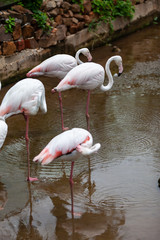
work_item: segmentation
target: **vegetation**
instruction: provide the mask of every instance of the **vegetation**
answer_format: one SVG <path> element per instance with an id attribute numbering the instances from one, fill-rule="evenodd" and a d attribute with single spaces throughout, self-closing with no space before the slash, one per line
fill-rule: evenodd
<path id="1" fill-rule="evenodd" d="M 10 32 L 11 34 L 13 32 L 15 24 L 15 18 L 12 18 L 10 15 L 8 19 L 6 19 L 5 24 L 6 22 L 5 27 L 5 32 L 8 33 Z"/>

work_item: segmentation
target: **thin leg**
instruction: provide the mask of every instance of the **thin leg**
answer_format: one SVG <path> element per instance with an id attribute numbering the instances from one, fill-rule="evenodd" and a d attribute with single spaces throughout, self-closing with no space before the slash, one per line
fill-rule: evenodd
<path id="1" fill-rule="evenodd" d="M 61 92 L 57 93 L 59 94 L 59 100 L 61 115 L 61 119 L 62 129 L 63 131 L 68 130 L 68 127 L 64 127 L 63 114 L 63 110 L 62 101 Z"/>
<path id="2" fill-rule="evenodd" d="M 74 213 L 74 209 L 73 205 L 74 207 L 73 198 L 73 178 L 72 180 L 73 173 L 74 161 L 72 161 L 71 166 L 70 178 L 70 182 L 71 194 L 71 208 L 72 218 L 73 218 Z"/>
<path id="3" fill-rule="evenodd" d="M 26 133 L 25 137 L 26 141 L 27 153 L 28 169 L 28 174 L 27 181 L 36 181 L 39 179 L 30 177 L 30 162 L 29 147 L 29 138 L 28 134 L 29 126 L 29 116 L 24 114 L 24 116 L 26 123 Z"/>
<path id="4" fill-rule="evenodd" d="M 87 104 L 86 107 L 86 113 L 87 127 L 88 132 L 90 130 L 89 117 L 89 112 L 88 114 L 90 100 L 90 90 L 88 90 Z"/>

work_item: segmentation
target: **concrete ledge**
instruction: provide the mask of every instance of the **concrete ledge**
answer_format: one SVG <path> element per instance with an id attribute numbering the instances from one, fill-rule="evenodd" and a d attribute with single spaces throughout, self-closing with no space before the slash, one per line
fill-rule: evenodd
<path id="1" fill-rule="evenodd" d="M 88 48 L 93 48 L 97 46 L 103 45 L 107 42 L 115 39 L 137 30 L 152 22 L 155 16 L 160 16 L 160 0 L 152 0 L 135 6 L 135 12 L 134 16 L 132 20 L 126 19 L 122 17 L 117 18 L 116 20 L 112 22 L 113 26 L 113 31 L 114 32 L 110 33 L 109 25 L 104 23 L 98 26 L 95 32 L 88 31 L 88 28 L 83 29 L 75 34 L 68 36 L 63 43 L 60 43 L 53 47 L 46 49 L 30 49 L 24 50 L 20 52 L 7 57 L 3 56 L 0 57 L 0 79 L 2 82 L 2 86 L 12 81 L 17 81 L 17 78 L 22 79 L 25 75 L 27 71 L 35 66 L 47 58 L 58 53 L 62 53 L 66 52 L 67 53 L 74 54 L 77 49 L 83 46 L 90 47 Z"/>

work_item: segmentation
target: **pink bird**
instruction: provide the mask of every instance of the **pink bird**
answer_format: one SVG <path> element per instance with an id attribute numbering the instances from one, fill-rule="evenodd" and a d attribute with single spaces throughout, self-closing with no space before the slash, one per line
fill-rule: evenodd
<path id="1" fill-rule="evenodd" d="M 73 68 L 60 82 L 56 87 L 52 89 L 52 93 L 64 91 L 73 88 L 78 88 L 88 90 L 88 94 L 86 110 L 87 128 L 89 131 L 89 116 L 88 111 L 89 107 L 90 95 L 90 91 L 94 89 L 99 87 L 103 92 L 107 91 L 111 89 L 113 85 L 113 77 L 110 70 L 110 65 L 112 61 L 116 61 L 115 62 L 119 69 L 119 72 L 118 77 L 123 71 L 122 59 L 121 56 L 116 55 L 109 58 L 107 62 L 106 61 L 105 69 L 99 64 L 91 62 L 92 63 L 84 63 Z M 103 85 L 105 77 L 105 70 L 108 77 L 109 83 L 105 86 Z"/>
<path id="2" fill-rule="evenodd" d="M 2 147 L 6 137 L 8 131 L 8 127 L 6 123 L 5 122 L 4 118 L 2 117 L 0 117 L 0 150 L 1 148 Z"/>
<path id="3" fill-rule="evenodd" d="M 29 149 L 29 139 L 28 135 L 29 123 L 29 115 L 36 115 L 39 109 L 44 113 L 48 112 L 47 111 L 47 108 L 45 96 L 45 90 L 44 86 L 41 81 L 40 81 L 36 79 L 31 79 L 27 78 L 18 82 L 12 87 L 10 88 L 4 97 L 1 104 L 0 109 L 0 117 L 2 117 L 6 119 L 11 116 L 17 114 L 23 114 L 24 117 L 26 122 L 26 135 L 25 135 L 27 151 L 28 169 L 28 175 L 27 180 L 30 181 L 34 181 L 38 179 L 30 177 L 30 170 Z"/>
<path id="4" fill-rule="evenodd" d="M 55 159 L 60 158 L 64 158 L 68 159 L 68 158 L 72 161 L 71 168 L 70 177 L 70 181 L 71 185 L 73 184 L 72 175 L 73 175 L 74 159 L 78 157 L 80 155 L 78 154 L 86 155 L 90 155 L 98 151 L 101 147 L 100 143 L 93 145 L 93 140 L 92 136 L 87 130 L 80 128 L 73 128 L 73 129 L 63 132 L 52 139 L 45 148 L 41 151 L 39 155 L 38 155 L 32 160 L 35 162 L 39 162 L 43 165 L 49 164 L 51 162 Z"/>
<path id="5" fill-rule="evenodd" d="M 87 57 L 88 61 L 92 61 L 92 57 L 88 48 L 83 48 L 78 50 L 75 56 L 75 59 L 73 56 L 66 54 L 58 54 L 47 59 L 37 66 L 35 67 L 27 73 L 27 77 L 43 76 L 52 77 L 56 77 L 60 79 L 60 80 L 65 77 L 65 76 L 68 72 L 79 64 L 83 63 L 79 58 L 80 54 L 82 54 Z M 63 118 L 62 102 L 61 98 L 61 94 L 59 91 L 59 99 L 61 114 L 62 130 L 66 130 L 67 128 L 64 127 Z"/>

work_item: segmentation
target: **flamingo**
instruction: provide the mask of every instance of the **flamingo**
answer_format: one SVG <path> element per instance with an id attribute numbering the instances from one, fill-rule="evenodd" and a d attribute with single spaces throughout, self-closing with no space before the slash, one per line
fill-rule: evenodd
<path id="1" fill-rule="evenodd" d="M 4 97 L 0 106 L 0 117 L 4 119 L 8 119 L 7 118 L 17 114 L 23 114 L 24 118 L 26 122 L 26 132 L 25 136 L 26 142 L 27 151 L 28 169 L 28 175 L 27 180 L 30 181 L 35 181 L 39 179 L 30 177 L 30 170 L 29 149 L 29 138 L 28 134 L 29 126 L 29 115 L 36 115 L 39 109 L 44 113 L 48 112 L 47 111 L 47 108 L 45 96 L 45 90 L 44 86 L 40 80 L 27 78 L 18 82 L 12 87 L 10 88 Z M 1 130 L 1 125 L 0 128 Z"/>
<path id="2" fill-rule="evenodd" d="M 68 72 L 72 69 L 78 65 L 76 64 L 80 64 L 84 63 L 79 59 L 80 54 L 82 54 L 87 57 L 88 61 L 92 61 L 92 57 L 88 48 L 80 48 L 76 53 L 75 57 L 72 56 L 67 54 L 58 54 L 47 59 L 31 70 L 26 74 L 28 78 L 29 77 L 42 76 L 52 77 L 56 77 L 61 80 L 62 79 L 63 79 Z M 66 130 L 69 129 L 64 127 L 63 119 L 62 100 L 61 94 L 59 91 L 59 101 L 61 113 L 62 130 Z"/>
<path id="3" fill-rule="evenodd" d="M 56 87 L 52 89 L 52 93 L 64 91 L 72 88 L 76 88 L 88 90 L 88 96 L 87 100 L 86 111 L 87 128 L 89 131 L 89 116 L 88 111 L 89 107 L 90 95 L 90 91 L 98 87 L 103 91 L 107 91 L 111 89 L 113 85 L 113 77 L 110 70 L 110 65 L 112 61 L 116 61 L 115 62 L 119 69 L 119 73 L 118 76 L 122 75 L 123 69 L 122 60 L 121 56 L 117 55 L 110 57 L 107 61 L 105 66 L 105 70 L 104 69 L 100 64 L 94 63 L 93 62 L 89 63 L 87 62 L 77 66 L 70 71 L 60 82 Z M 105 71 L 108 77 L 109 83 L 105 86 L 103 85 L 105 77 Z"/>
<path id="4" fill-rule="evenodd" d="M 8 126 L 5 122 L 4 118 L 2 117 L 0 117 L 0 150 L 1 148 L 2 147 L 6 137 L 8 130 Z"/>
<path id="5" fill-rule="evenodd" d="M 34 157 L 33 161 L 35 162 L 39 162 L 43 165 L 49 164 L 50 163 L 55 159 L 59 158 L 63 159 L 64 158 L 68 158 L 72 161 L 71 165 L 70 178 L 70 184 L 73 185 L 73 181 L 72 177 L 73 175 L 74 159 L 80 155 L 78 154 L 81 154 L 87 156 L 92 154 L 96 152 L 100 149 L 101 145 L 100 143 L 95 143 L 97 144 L 93 145 L 93 138 L 89 131 L 86 130 L 81 128 L 75 128 L 66 131 L 54 137 L 40 153 L 40 154 L 35 157 Z"/>

